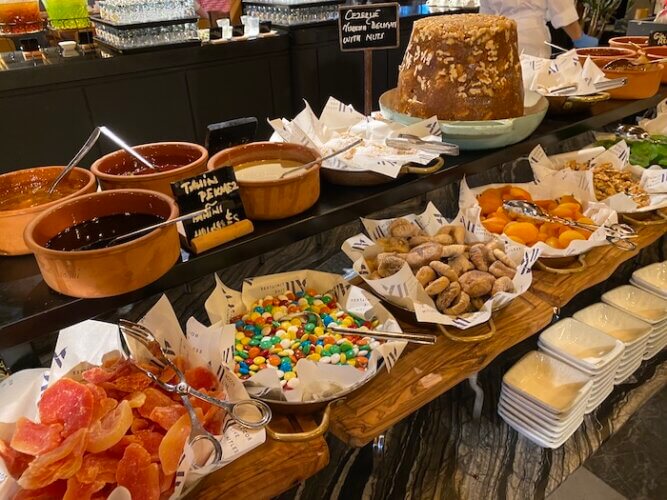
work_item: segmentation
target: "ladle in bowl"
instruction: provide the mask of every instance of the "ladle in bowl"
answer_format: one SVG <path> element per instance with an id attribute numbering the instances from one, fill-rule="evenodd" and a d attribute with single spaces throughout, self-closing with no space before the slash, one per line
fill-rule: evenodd
<path id="1" fill-rule="evenodd" d="M 155 166 L 131 147 L 113 132 L 105 126 L 101 126 L 95 128 L 84 144 L 74 157 L 54 181 L 48 191 L 48 195 L 52 194 L 56 187 L 69 173 L 85 156 L 92 148 L 99 138 L 100 134 L 103 134 L 110 139 L 129 154 L 141 163 L 151 169 L 156 170 Z"/>

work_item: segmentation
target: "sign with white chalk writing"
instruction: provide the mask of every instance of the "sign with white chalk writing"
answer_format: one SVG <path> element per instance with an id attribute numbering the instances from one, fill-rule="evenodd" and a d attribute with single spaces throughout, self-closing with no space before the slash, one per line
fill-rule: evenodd
<path id="1" fill-rule="evenodd" d="M 651 31 L 648 40 L 648 46 L 663 46 L 667 45 L 667 31 Z"/>
<path id="2" fill-rule="evenodd" d="M 340 47 L 342 51 L 355 51 L 373 49 L 395 48 L 399 46 L 399 3 L 385 3 L 383 4 L 375 4 L 339 7 L 339 33 Z"/>
<path id="3" fill-rule="evenodd" d="M 187 239 L 190 241 L 213 231 L 229 226 L 246 218 L 234 172 L 233 167 L 222 167 L 215 170 L 172 183 L 171 186 L 181 213 L 186 214 L 208 207 L 210 211 L 183 223 Z"/>

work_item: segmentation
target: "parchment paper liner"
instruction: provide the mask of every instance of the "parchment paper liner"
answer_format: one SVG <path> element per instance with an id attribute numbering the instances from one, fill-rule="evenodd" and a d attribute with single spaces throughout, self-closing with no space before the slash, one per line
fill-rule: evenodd
<path id="1" fill-rule="evenodd" d="M 490 320 L 493 311 L 503 307 L 528 289 L 532 280 L 532 267 L 540 254 L 539 250 L 516 245 L 506 245 L 506 253 L 518 266 L 517 272 L 513 280 L 516 292 L 510 293 L 502 292 L 487 301 L 482 309 L 474 313 L 468 313 L 458 317 L 449 316 L 438 311 L 433 300 L 426 293 L 406 262 L 397 274 L 384 278 L 372 280 L 367 278 L 371 272 L 365 259 L 373 258 L 383 250 L 373 241 L 387 235 L 389 226 L 394 219 L 375 220 L 362 218 L 362 223 L 371 237 L 361 234 L 349 238 L 343 244 L 342 249 L 353 262 L 354 269 L 377 294 L 396 306 L 415 312 L 417 321 L 455 327 L 461 329 L 467 329 Z M 415 223 L 430 235 L 434 235 L 442 226 L 450 223 L 430 202 L 425 211 L 419 215 L 411 214 L 402 217 Z M 485 234 L 466 230 L 466 243 L 486 242 L 492 239 Z M 455 224 L 462 225 L 458 219 Z"/>

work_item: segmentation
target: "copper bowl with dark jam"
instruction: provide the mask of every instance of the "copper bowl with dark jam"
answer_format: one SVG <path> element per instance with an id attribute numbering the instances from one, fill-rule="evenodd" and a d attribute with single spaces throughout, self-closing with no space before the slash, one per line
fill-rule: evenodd
<path id="1" fill-rule="evenodd" d="M 123 150 L 119 150 L 104 156 L 93 163 L 91 170 L 98 179 L 103 190 L 122 189 L 146 189 L 160 192 L 169 196 L 173 196 L 170 185 L 174 182 L 205 172 L 209 154 L 205 148 L 197 144 L 181 142 L 164 142 L 137 146 L 133 148 L 157 168 L 151 169 L 145 166 Z"/>
<path id="2" fill-rule="evenodd" d="M 58 185 L 53 193 L 49 194 L 48 190 L 55 179 L 65 167 L 59 166 L 48 166 L 20 170 L 0 175 L 0 255 L 21 255 L 31 253 L 25 242 L 23 236 L 25 228 L 38 214 L 62 201 L 96 191 L 97 183 L 93 174 L 86 170 L 76 167 Z"/>
<path id="3" fill-rule="evenodd" d="M 57 292 L 74 297 L 91 298 L 115 296 L 141 288 L 159 279 L 176 263 L 180 255 L 179 238 L 175 224 L 168 225 L 119 243 L 110 241 L 114 238 L 165 220 L 172 219 L 179 215 L 178 207 L 172 198 L 161 193 L 145 190 L 120 190 L 94 193 L 63 202 L 43 212 L 27 226 L 24 236 L 26 244 L 34 254 L 45 282 Z"/>

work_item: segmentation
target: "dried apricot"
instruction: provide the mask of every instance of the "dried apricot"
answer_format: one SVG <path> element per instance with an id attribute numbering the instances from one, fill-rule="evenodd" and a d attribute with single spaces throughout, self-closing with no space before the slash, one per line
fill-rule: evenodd
<path id="1" fill-rule="evenodd" d="M 577 240 L 584 240 L 587 238 L 577 231 L 573 230 L 568 230 L 559 235 L 559 240 L 563 248 L 567 248 L 572 241 Z"/>
<path id="2" fill-rule="evenodd" d="M 507 224 L 506 220 L 494 217 L 482 221 L 482 225 L 484 226 L 487 231 L 498 234 L 502 233 L 504 228 Z"/>
<path id="3" fill-rule="evenodd" d="M 553 200 L 536 200 L 532 203 L 534 203 L 544 210 L 549 212 L 558 206 L 557 202 Z"/>
<path id="4" fill-rule="evenodd" d="M 525 190 L 516 186 L 509 186 L 509 189 L 503 191 L 503 200 L 519 200 L 532 201 L 532 196 Z"/>
<path id="5" fill-rule="evenodd" d="M 524 241 L 526 245 L 531 245 L 538 240 L 538 228 L 531 222 L 514 222 L 507 224 L 503 231 L 508 236 L 514 236 L 519 238 Z"/>
<path id="6" fill-rule="evenodd" d="M 477 200 L 480 205 L 482 214 L 485 215 L 491 214 L 500 208 L 502 205 L 503 198 L 500 189 L 489 188 L 482 192 L 481 194 L 477 196 Z"/>
<path id="7" fill-rule="evenodd" d="M 557 249 L 561 249 L 562 247 L 560 241 L 557 237 L 551 236 L 544 242 L 548 245 L 552 247 Z"/>

